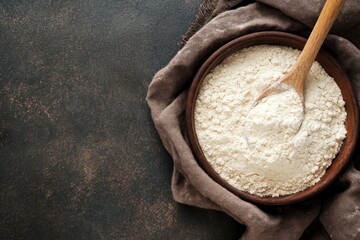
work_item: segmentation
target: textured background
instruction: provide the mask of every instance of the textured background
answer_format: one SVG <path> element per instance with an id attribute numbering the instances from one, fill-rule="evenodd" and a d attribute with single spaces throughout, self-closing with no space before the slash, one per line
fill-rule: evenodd
<path id="1" fill-rule="evenodd" d="M 241 227 L 227 215 L 218 212 L 193 208 L 175 203 L 172 199 L 170 185 L 172 166 L 171 159 L 164 149 L 154 128 L 145 99 L 147 88 L 155 72 L 165 65 L 177 51 L 177 44 L 195 16 L 200 0 L 151 0 L 147 1 L 122 0 L 112 1 L 96 0 L 58 1 L 0 0 L 0 190 L 0 239 L 237 239 L 240 235 Z"/>

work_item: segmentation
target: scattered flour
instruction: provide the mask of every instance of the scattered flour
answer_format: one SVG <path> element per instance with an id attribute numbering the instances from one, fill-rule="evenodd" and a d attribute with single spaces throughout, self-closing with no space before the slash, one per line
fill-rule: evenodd
<path id="1" fill-rule="evenodd" d="M 286 74 L 298 57 L 299 51 L 288 47 L 263 45 L 243 49 L 227 58 L 207 75 L 202 84 L 196 101 L 195 116 L 195 124 L 197 136 L 204 154 L 215 171 L 225 180 L 238 189 L 260 196 L 281 196 L 301 191 L 313 185 L 320 180 L 338 152 L 346 135 L 345 122 L 346 116 L 345 105 L 340 90 L 334 81 L 316 61 L 313 65 L 305 84 L 305 110 L 296 91 L 292 90 L 268 96 L 252 109 L 251 108 L 256 98 L 263 90 Z"/>

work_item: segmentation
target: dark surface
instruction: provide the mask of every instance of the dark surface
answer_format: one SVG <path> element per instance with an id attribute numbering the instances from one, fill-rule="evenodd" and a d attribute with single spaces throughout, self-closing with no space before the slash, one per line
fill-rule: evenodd
<path id="1" fill-rule="evenodd" d="M 78 1 L 29 1 L 1 0 L 0 5 L 0 177 L 1 190 L 0 223 L 1 239 L 237 239 L 240 235 L 241 228 L 234 220 L 222 213 L 176 204 L 172 198 L 170 186 L 172 166 L 171 158 L 165 151 L 153 126 L 145 99 L 147 88 L 154 73 L 166 64 L 178 50 L 177 44 L 194 17 L 200 0 L 164 1 L 121 1 L 84 0 Z"/>

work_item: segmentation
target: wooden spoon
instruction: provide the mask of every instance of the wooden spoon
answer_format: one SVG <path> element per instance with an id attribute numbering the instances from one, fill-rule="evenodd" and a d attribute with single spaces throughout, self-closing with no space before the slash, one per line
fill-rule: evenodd
<path id="1" fill-rule="evenodd" d="M 271 94 L 276 93 L 282 92 L 293 88 L 297 93 L 300 97 L 304 107 L 304 89 L 305 81 L 312 65 L 328 33 L 340 12 L 342 7 L 346 0 L 327 0 L 314 27 L 306 44 L 297 61 L 290 71 L 282 78 L 263 91 L 257 98 L 253 107 L 262 99 L 266 97 Z"/>

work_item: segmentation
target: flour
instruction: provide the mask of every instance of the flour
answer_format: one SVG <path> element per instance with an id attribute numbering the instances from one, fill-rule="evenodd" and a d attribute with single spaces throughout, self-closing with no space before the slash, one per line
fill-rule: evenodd
<path id="1" fill-rule="evenodd" d="M 225 180 L 238 189 L 260 196 L 280 196 L 298 192 L 310 187 L 320 180 L 340 149 L 346 135 L 345 122 L 346 116 L 345 105 L 340 90 L 334 81 L 317 62 L 314 62 L 305 84 L 305 106 L 304 110 L 299 97 L 293 89 L 266 97 L 252 109 L 251 108 L 256 98 L 263 90 L 286 74 L 295 62 L 299 54 L 298 50 L 280 46 L 261 45 L 244 49 L 227 58 L 207 75 L 200 89 L 195 108 L 195 127 L 199 142 L 207 159 L 216 172 Z"/>
<path id="2" fill-rule="evenodd" d="M 293 88 L 289 90 L 276 94 L 271 95 L 263 99 L 253 108 L 248 113 L 244 126 L 245 136 L 248 144 L 253 144 L 262 142 L 265 144 L 259 144 L 269 147 L 274 147 L 279 143 L 288 141 L 295 136 L 301 125 L 303 118 L 303 107 L 299 96 Z M 281 157 L 273 154 L 268 160 Z"/>

